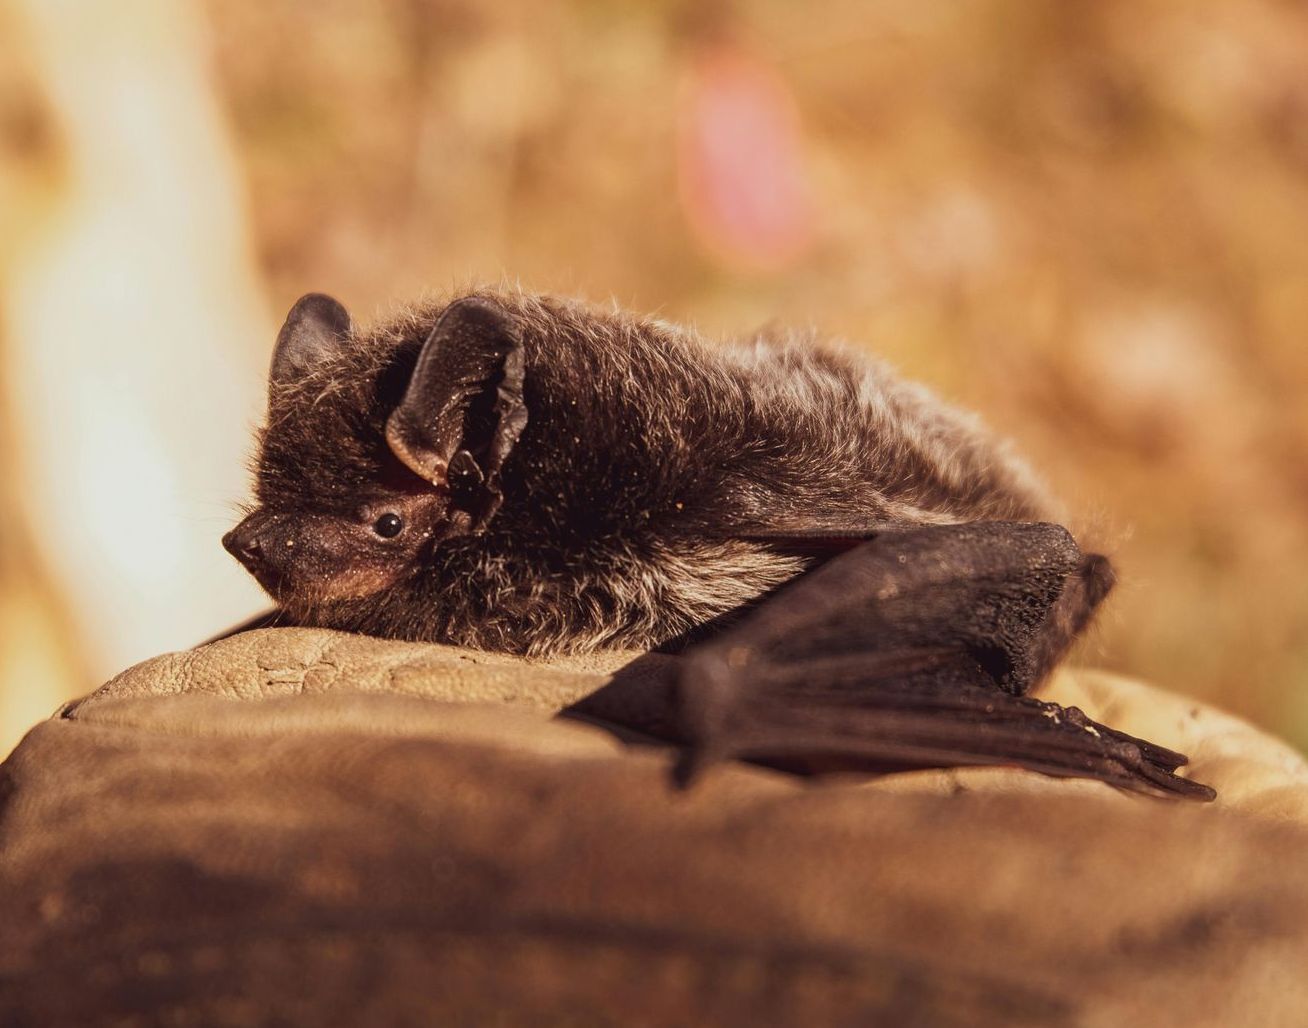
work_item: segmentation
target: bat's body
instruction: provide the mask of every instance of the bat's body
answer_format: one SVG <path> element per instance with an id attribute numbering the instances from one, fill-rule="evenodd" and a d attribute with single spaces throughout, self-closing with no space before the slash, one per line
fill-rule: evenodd
<path id="1" fill-rule="evenodd" d="M 313 295 L 296 304 L 278 340 L 257 477 L 258 508 L 225 540 L 297 623 L 528 653 L 654 647 L 734 611 L 755 610 L 690 653 L 682 694 L 697 757 L 726 752 L 810 767 L 1009 763 L 1183 792 L 1203 789 L 1170 774 L 1184 758 L 1076 721 L 1077 715 L 1021 696 L 1052 668 L 1112 583 L 1106 560 L 1082 555 L 1066 531 L 1048 524 L 1052 508 L 1028 469 L 974 421 L 875 363 L 799 340 L 757 339 L 744 346 L 707 347 L 683 328 L 543 297 L 483 293 L 414 311 L 369 333 L 356 332 L 336 301 Z"/>

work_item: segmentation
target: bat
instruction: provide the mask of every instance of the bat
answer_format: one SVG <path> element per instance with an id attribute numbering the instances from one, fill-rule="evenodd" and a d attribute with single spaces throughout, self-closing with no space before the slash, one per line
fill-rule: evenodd
<path id="1" fill-rule="evenodd" d="M 276 341 L 270 369 L 268 413 L 254 464 L 256 503 L 222 542 L 276 600 L 282 622 L 535 655 L 682 646 L 685 654 L 677 687 L 678 779 L 687 783 L 712 762 L 737 757 L 801 773 L 1003 764 L 1171 796 L 1213 799 L 1213 789 L 1175 774 L 1186 757 L 1028 695 L 1056 666 L 1114 583 L 1109 560 L 1082 552 L 1029 467 L 976 420 L 865 356 L 797 334 L 774 333 L 715 347 L 675 324 L 547 296 L 483 291 L 409 308 L 372 329 L 358 329 L 336 299 L 311 293 L 294 304 Z"/>

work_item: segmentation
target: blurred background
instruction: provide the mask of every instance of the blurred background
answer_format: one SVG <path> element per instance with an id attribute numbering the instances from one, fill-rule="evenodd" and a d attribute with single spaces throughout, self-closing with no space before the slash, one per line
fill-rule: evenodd
<path id="1" fill-rule="evenodd" d="M 1219 704 L 1308 746 L 1308 5 L 1280 0 L 873 0 L 716 2 L 389 0 L 384 2 L 0 0 L 0 754 L 59 702 L 141 658 L 194 644 L 261 607 L 260 594 L 217 544 L 248 488 L 244 464 L 262 405 L 264 368 L 281 315 L 303 291 L 331 291 L 364 323 L 422 292 L 506 280 L 693 322 L 713 338 L 781 321 L 855 339 L 1013 436 L 1120 566 L 1122 585 L 1080 657 Z"/>

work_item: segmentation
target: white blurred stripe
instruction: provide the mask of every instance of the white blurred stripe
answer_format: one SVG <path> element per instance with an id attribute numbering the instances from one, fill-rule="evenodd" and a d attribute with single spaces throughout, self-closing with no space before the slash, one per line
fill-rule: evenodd
<path id="1" fill-rule="evenodd" d="M 274 330 L 262 306 L 236 164 L 208 75 L 203 30 L 193 5 L 172 0 L 121 0 L 109 5 L 67 0 L 22 0 L 22 8 L 36 66 L 56 117 L 67 163 L 62 193 L 38 239 L 25 243 L 5 284 L 4 310 L 13 363 L 9 378 L 26 520 L 78 626 L 91 672 L 100 677 L 162 650 L 186 647 L 254 610 L 262 603 L 258 590 L 218 545 L 247 486 L 243 462 L 262 399 L 263 360 Z"/>

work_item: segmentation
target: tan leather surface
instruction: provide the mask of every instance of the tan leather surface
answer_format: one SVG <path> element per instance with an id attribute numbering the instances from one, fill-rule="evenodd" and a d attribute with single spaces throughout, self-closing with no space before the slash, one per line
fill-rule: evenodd
<path id="1" fill-rule="evenodd" d="M 1139 684 L 1092 672 L 1064 672 L 1047 692 L 1121 728 L 1192 753 L 1194 774 L 1220 789 L 1216 805 L 1168 802 L 999 767 L 809 782 L 741 764 L 715 768 L 688 794 L 668 787 L 669 750 L 624 742 L 598 725 L 550 716 L 580 699 L 594 721 L 658 719 L 672 657 L 534 664 L 503 657 L 306 630 L 264 630 L 141 664 L 33 731 L 0 771 L 0 1010 L 12 1021 L 84 1023 L 88 1017 L 159 1016 L 195 1023 L 551 1023 L 1224 1024 L 1301 1025 L 1308 996 L 1308 768 L 1289 748 L 1233 718 Z"/>
<path id="2" fill-rule="evenodd" d="M 353 692 L 389 692 L 456 701 L 479 700 L 509 703 L 555 711 L 604 683 L 608 671 L 629 662 L 634 655 L 613 654 L 533 663 L 510 655 L 458 649 L 454 647 L 379 639 L 328 630 L 289 628 L 244 632 L 192 650 L 166 654 L 142 663 L 115 677 L 82 702 L 84 711 L 109 699 L 182 693 L 209 693 L 229 698 L 250 700 L 344 689 Z"/>
<path id="3" fill-rule="evenodd" d="M 605 654 L 543 662 L 443 646 L 392 641 L 314 629 L 265 629 L 235 636 L 194 650 L 164 655 L 125 671 L 76 706 L 78 719 L 126 718 L 115 702 L 127 698 L 182 694 L 252 700 L 324 693 L 385 693 L 462 703 L 488 702 L 554 713 L 612 684 L 616 670 L 621 687 L 587 708 L 597 717 L 626 721 L 639 693 L 656 689 L 659 676 L 675 666 L 676 658 L 633 654 Z M 1066 668 L 1040 693 L 1043 697 L 1079 707 L 1095 719 L 1190 755 L 1189 775 L 1217 787 L 1219 805 L 1308 826 L 1308 762 L 1290 746 L 1239 719 L 1198 702 L 1105 672 Z M 1103 785 L 1055 780 L 1009 768 L 973 768 L 948 771 L 927 771 L 866 780 L 867 787 L 900 791 L 952 791 L 957 789 L 1082 791 L 1130 799 Z M 216 731 L 210 707 L 190 716 L 171 706 L 156 704 L 130 706 L 134 719 L 165 720 L 173 730 L 187 730 L 188 719 Z M 528 735 L 537 740 L 579 738 L 568 724 L 529 721 Z M 340 716 L 355 727 L 369 728 L 371 719 L 356 705 Z M 223 721 L 229 731 L 243 730 L 236 721 Z"/>

